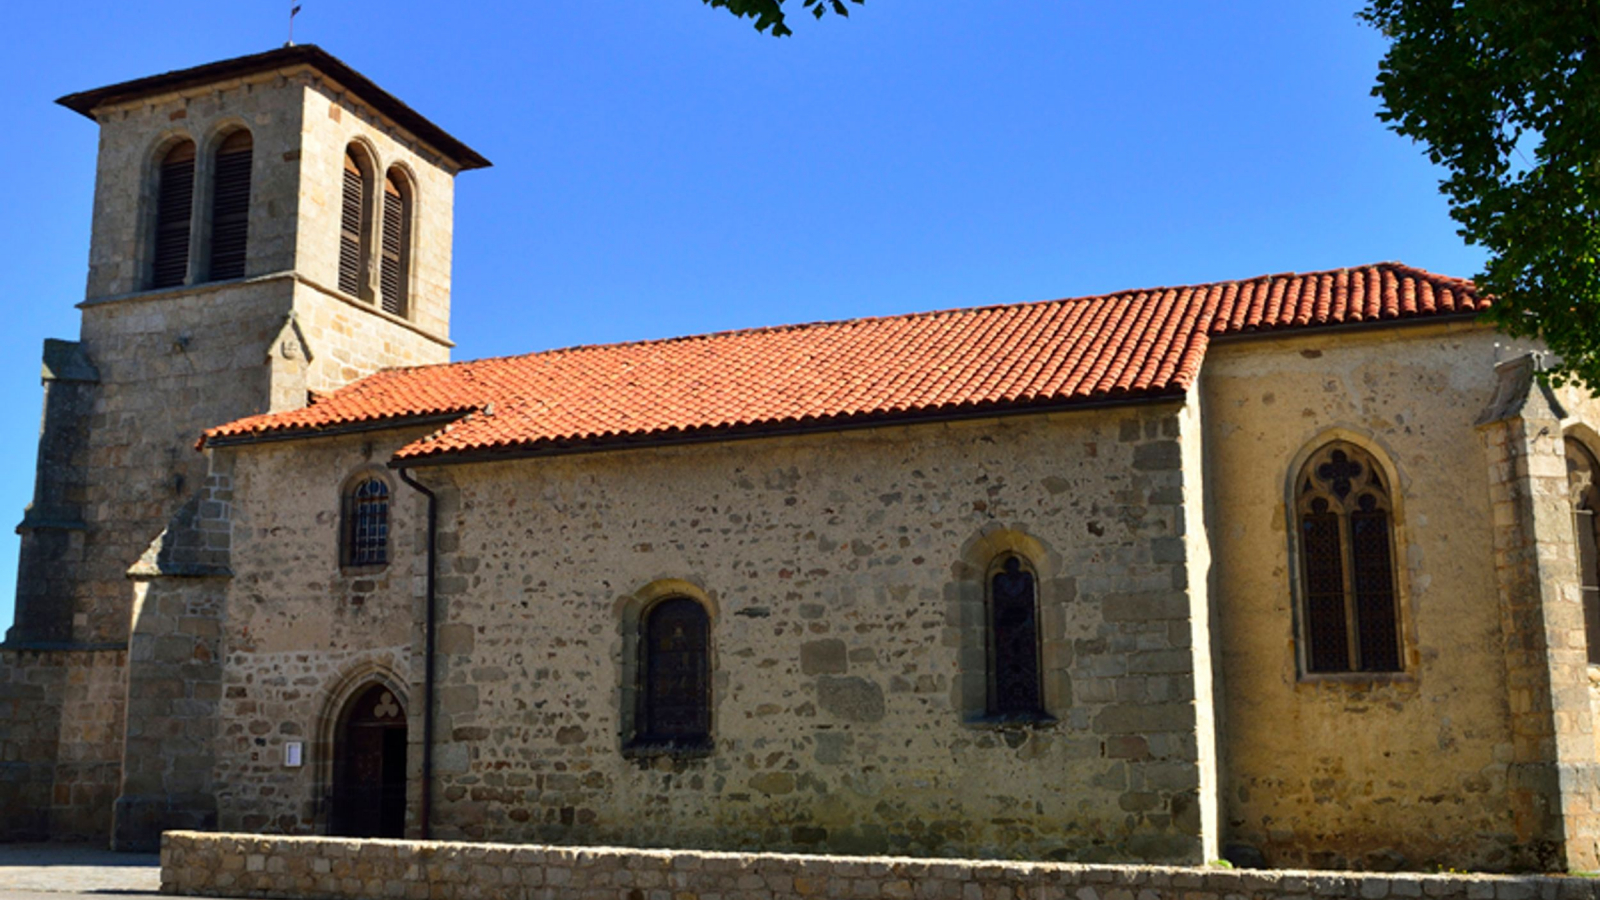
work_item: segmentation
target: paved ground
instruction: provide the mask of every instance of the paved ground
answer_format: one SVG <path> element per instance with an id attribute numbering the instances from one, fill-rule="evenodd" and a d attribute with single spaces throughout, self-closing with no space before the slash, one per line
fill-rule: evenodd
<path id="1" fill-rule="evenodd" d="M 0 898 L 7 900 L 66 900 L 77 897 L 106 900 L 109 896 L 151 894 L 159 890 L 159 861 L 157 855 L 113 853 L 100 848 L 76 844 L 0 844 Z"/>

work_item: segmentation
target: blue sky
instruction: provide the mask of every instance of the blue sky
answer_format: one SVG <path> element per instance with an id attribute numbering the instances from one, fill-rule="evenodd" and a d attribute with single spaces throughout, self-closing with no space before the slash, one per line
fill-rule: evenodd
<path id="1" fill-rule="evenodd" d="M 1360 3 L 1334 0 L 1092 3 L 1079 0 L 869 0 L 847 20 L 794 17 L 795 36 L 777 41 L 695 0 L 434 2 L 305 0 L 295 39 L 324 46 L 497 163 L 457 179 L 453 330 L 457 359 L 749 326 L 1078 295 L 1397 259 L 1450 275 L 1474 275 L 1483 257 L 1456 237 L 1432 169 L 1415 146 L 1383 129 L 1369 91 L 1384 42 L 1354 17 Z M 40 405 L 38 358 L 44 337 L 76 338 L 86 267 L 97 130 L 51 101 L 73 91 L 271 48 L 284 42 L 287 1 L 89 3 L 63 0 L 9 7 L 7 52 L 0 55 L 0 106 L 14 124 L 0 150 L 0 240 L 8 250 L 4 293 L 9 325 L 0 332 L 0 415 L 13 436 L 0 446 L 0 516 L 19 521 L 30 494 Z M 0 542 L 0 630 L 10 624 L 17 538 L 4 528 Z"/>

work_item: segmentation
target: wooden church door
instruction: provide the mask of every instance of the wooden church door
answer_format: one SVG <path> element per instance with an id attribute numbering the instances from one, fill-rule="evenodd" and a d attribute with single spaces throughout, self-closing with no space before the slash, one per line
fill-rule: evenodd
<path id="1" fill-rule="evenodd" d="M 377 684 L 359 695 L 350 705 L 336 742 L 333 791 L 332 830 L 334 834 L 351 837 L 403 837 L 405 821 L 407 728 L 405 714 L 393 692 Z"/>

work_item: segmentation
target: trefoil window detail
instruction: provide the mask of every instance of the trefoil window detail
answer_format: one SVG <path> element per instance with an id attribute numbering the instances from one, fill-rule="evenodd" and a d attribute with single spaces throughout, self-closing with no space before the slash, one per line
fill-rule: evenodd
<path id="1" fill-rule="evenodd" d="M 1296 482 L 1296 506 L 1303 580 L 1303 623 L 1306 671 L 1313 674 L 1359 672 L 1390 673 L 1402 671 L 1400 619 L 1394 562 L 1393 501 L 1390 488 L 1370 454 L 1354 445 L 1340 440 L 1319 449 L 1301 471 Z"/>

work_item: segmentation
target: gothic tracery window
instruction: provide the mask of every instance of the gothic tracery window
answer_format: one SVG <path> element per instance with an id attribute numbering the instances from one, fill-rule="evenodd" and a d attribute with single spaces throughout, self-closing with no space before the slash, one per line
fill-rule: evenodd
<path id="1" fill-rule="evenodd" d="M 1036 579 L 1033 573 L 1017 555 L 1004 556 L 990 576 L 988 612 L 989 622 L 989 714 L 1002 717 L 1029 717 L 1043 715 L 1041 683 L 1040 642 Z"/>
<path id="2" fill-rule="evenodd" d="M 704 607 L 694 600 L 684 597 L 672 597 L 655 604 L 646 613 L 642 626 L 639 703 L 637 742 L 645 744 L 700 745 L 710 742 L 710 703 L 709 618 Z"/>
<path id="3" fill-rule="evenodd" d="M 343 565 L 354 567 L 386 565 L 388 561 L 390 492 L 387 484 L 378 477 L 368 477 L 356 483 L 346 496 Z"/>
<path id="4" fill-rule="evenodd" d="M 1311 673 L 1372 672 L 1402 671 L 1393 532 L 1393 498 L 1382 472 L 1368 453 L 1352 444 L 1338 440 L 1319 449 L 1300 472 L 1295 491 L 1302 574 L 1302 622 L 1305 669 Z"/>
<path id="5" fill-rule="evenodd" d="M 1600 524 L 1600 487 L 1596 483 L 1597 464 L 1594 456 L 1581 442 L 1568 438 L 1565 443 L 1568 478 L 1573 515 L 1588 658 L 1589 664 L 1600 664 L 1600 534 L 1596 531 Z"/>

